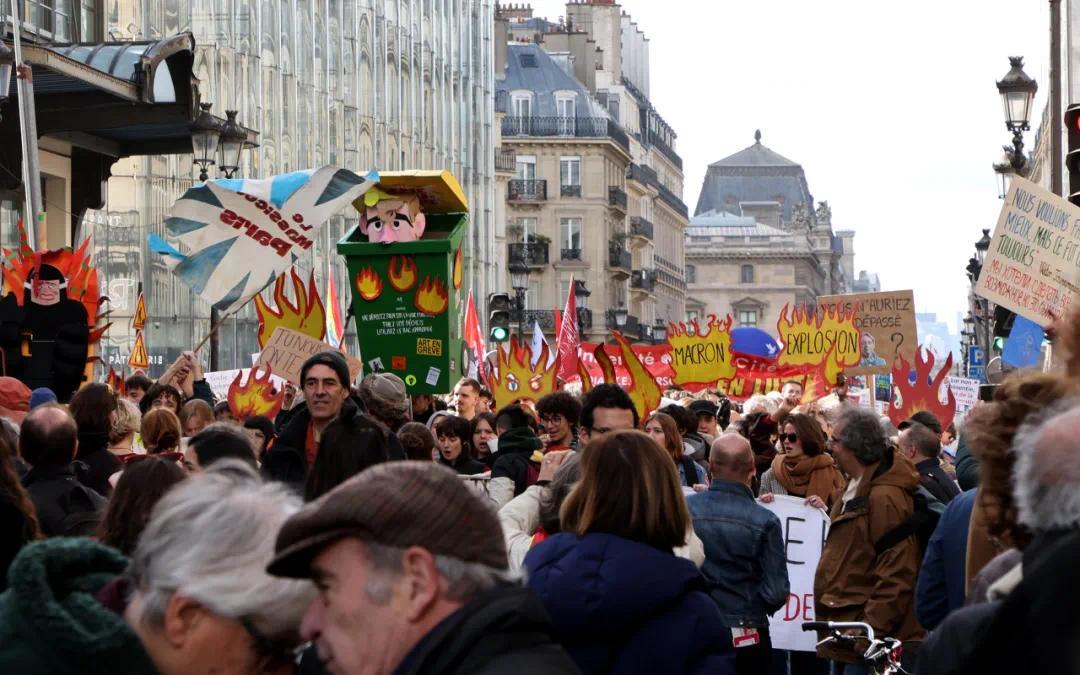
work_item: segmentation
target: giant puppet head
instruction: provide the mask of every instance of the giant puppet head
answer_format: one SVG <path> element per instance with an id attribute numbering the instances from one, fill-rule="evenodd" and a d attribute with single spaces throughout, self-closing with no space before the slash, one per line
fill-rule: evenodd
<path id="1" fill-rule="evenodd" d="M 420 199 L 416 194 L 405 191 L 389 193 L 375 187 L 365 193 L 363 199 L 365 208 L 364 215 L 360 222 L 360 230 L 372 243 L 388 243 L 419 240 L 423 236 L 426 225 L 425 216 L 421 209 Z"/>

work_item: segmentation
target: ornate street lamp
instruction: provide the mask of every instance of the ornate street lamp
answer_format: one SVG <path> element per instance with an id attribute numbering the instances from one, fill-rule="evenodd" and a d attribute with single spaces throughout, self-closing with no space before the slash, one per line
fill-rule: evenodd
<path id="1" fill-rule="evenodd" d="M 247 144 L 247 135 L 243 128 L 236 121 L 237 110 L 226 110 L 227 120 L 221 130 L 219 148 L 220 154 L 219 167 L 224 173 L 226 178 L 231 178 L 239 170 L 243 151 Z"/>
<path id="2" fill-rule="evenodd" d="M 989 229 L 982 229 L 982 237 L 975 243 L 977 261 L 978 261 L 980 268 L 984 262 L 986 254 L 991 244 L 991 238 L 989 234 Z"/>
<path id="3" fill-rule="evenodd" d="M 628 319 L 628 311 L 620 300 L 619 306 L 612 312 L 615 320 L 616 326 L 620 330 L 624 328 Z"/>
<path id="4" fill-rule="evenodd" d="M 515 300 L 518 313 L 518 337 L 519 341 L 523 341 L 524 329 L 525 295 L 528 288 L 530 272 L 530 267 L 521 260 L 516 260 L 510 264 L 508 268 L 511 279 L 511 285 L 515 292 Z"/>
<path id="5" fill-rule="evenodd" d="M 12 73 L 14 66 L 14 52 L 2 41 L 0 41 L 0 106 L 9 98 Z"/>
<path id="6" fill-rule="evenodd" d="M 999 199 L 1004 199 L 1008 191 L 1010 177 L 1016 174 L 1016 172 L 1012 165 L 1012 148 L 1009 146 L 1002 146 L 1005 152 L 1001 160 L 993 165 L 993 169 L 997 177 L 999 195 Z"/>
<path id="7" fill-rule="evenodd" d="M 210 112 L 212 103 L 200 103 L 201 111 L 190 127 L 192 138 L 193 160 L 200 168 L 199 181 L 204 182 L 208 180 L 208 167 L 216 163 L 217 150 L 221 131 L 221 124 Z"/>
<path id="8" fill-rule="evenodd" d="M 1007 129 L 1013 133 L 1013 148 L 1008 152 L 1011 165 L 1018 173 L 1022 173 L 1027 162 L 1023 150 L 1023 132 L 1029 130 L 1032 104 L 1037 88 L 1037 83 L 1023 71 L 1023 57 L 1009 57 L 1011 69 L 996 85 L 1002 99 Z"/>

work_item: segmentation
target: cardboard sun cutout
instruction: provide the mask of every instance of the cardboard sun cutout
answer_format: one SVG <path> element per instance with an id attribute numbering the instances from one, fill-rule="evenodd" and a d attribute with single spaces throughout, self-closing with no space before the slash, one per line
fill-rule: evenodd
<path id="1" fill-rule="evenodd" d="M 501 349 L 497 349 L 497 373 L 493 373 L 489 379 L 493 396 L 497 405 L 501 407 L 523 399 L 534 403 L 545 395 L 558 390 L 556 379 L 557 373 L 557 365 L 553 364 L 548 368 L 548 346 L 544 344 L 535 366 L 531 366 L 532 356 L 530 344 L 524 343 L 519 345 L 515 336 L 511 336 L 509 353 Z"/>

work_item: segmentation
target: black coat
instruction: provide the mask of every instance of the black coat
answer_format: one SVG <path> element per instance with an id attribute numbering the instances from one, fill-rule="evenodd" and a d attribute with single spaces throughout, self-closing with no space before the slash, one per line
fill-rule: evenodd
<path id="1" fill-rule="evenodd" d="M 108 440 L 106 434 L 92 433 L 80 433 L 79 438 L 79 446 L 77 456 L 77 477 L 80 482 L 101 495 L 108 496 L 112 490 L 109 480 L 110 476 L 122 469 L 122 463 L 113 453 L 108 450 Z"/>
<path id="2" fill-rule="evenodd" d="M 956 483 L 945 473 L 937 459 L 927 459 L 919 462 L 915 465 L 919 475 L 921 485 L 943 504 L 947 504 L 954 498 L 960 494 L 960 490 Z"/>
<path id="3" fill-rule="evenodd" d="M 530 458 L 535 451 L 542 448 L 542 443 L 530 428 L 522 427 L 508 430 L 499 437 L 498 452 L 492 465 L 491 478 L 507 477 L 513 480 L 515 485 L 514 495 L 517 496 L 524 492 L 528 485 Z"/>
<path id="4" fill-rule="evenodd" d="M 7 495 L 0 495 L 0 592 L 8 588 L 7 573 L 9 566 L 23 546 L 30 542 L 32 534 L 30 526 L 30 522 L 11 497 Z"/>
<path id="5" fill-rule="evenodd" d="M 46 536 L 77 536 L 93 534 L 107 501 L 98 493 L 80 483 L 76 478 L 73 465 L 61 467 L 33 467 L 22 481 L 33 502 L 42 533 Z"/>

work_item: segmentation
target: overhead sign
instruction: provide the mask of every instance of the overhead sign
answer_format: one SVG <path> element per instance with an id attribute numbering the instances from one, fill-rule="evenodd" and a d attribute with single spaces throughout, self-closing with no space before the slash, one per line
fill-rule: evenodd
<path id="1" fill-rule="evenodd" d="M 300 385 L 300 374 L 303 364 L 310 356 L 323 351 L 338 351 L 327 343 L 313 338 L 297 331 L 278 326 L 259 356 L 256 366 L 264 372 L 269 366 L 274 373 L 295 384 Z M 360 361 L 342 353 L 347 362 L 350 373 L 350 380 L 355 380 L 363 367 Z"/>
<path id="2" fill-rule="evenodd" d="M 1051 318 L 1064 316 L 1080 289 L 1077 284 L 1080 271 L 1080 209 L 1065 200 L 1020 177 L 1013 177 L 975 290 L 976 294 L 1004 307 L 1041 325 Z"/>
<path id="3" fill-rule="evenodd" d="M 773 502 L 762 505 L 779 517 L 787 560 L 787 567 L 790 590 L 787 604 L 770 617 L 770 633 L 773 649 L 815 652 L 816 648 L 817 633 L 801 631 L 801 623 L 815 620 L 814 577 L 827 535 L 830 521 L 824 511 L 806 505 L 803 498 L 777 495 Z"/>
<path id="4" fill-rule="evenodd" d="M 822 312 L 829 310 L 840 310 L 847 313 L 854 312 L 854 323 L 859 335 L 859 362 L 854 366 L 845 369 L 845 374 L 854 375 L 890 373 L 895 356 L 900 355 L 910 362 L 914 360 L 914 354 L 918 345 L 914 303 L 912 290 L 875 293 L 824 296 L 817 299 Z"/>

